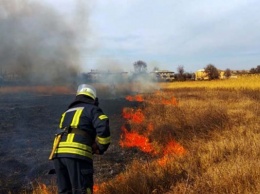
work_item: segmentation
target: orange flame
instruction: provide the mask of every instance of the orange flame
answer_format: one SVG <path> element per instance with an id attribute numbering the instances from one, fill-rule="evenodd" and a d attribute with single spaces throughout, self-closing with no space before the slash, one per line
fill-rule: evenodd
<path id="1" fill-rule="evenodd" d="M 158 164 L 161 166 L 166 166 L 166 165 L 169 161 L 169 157 L 167 156 L 163 156 L 162 158 L 158 159 Z"/>
<path id="2" fill-rule="evenodd" d="M 46 185 L 42 183 L 40 183 L 39 186 L 40 189 L 42 194 L 48 194 L 49 193 Z"/>
<path id="3" fill-rule="evenodd" d="M 135 96 L 126 96 L 126 100 L 131 101 L 143 102 L 144 100 L 142 95 L 137 95 Z"/>
<path id="4" fill-rule="evenodd" d="M 177 101 L 175 97 L 168 98 L 162 97 L 158 98 L 157 98 L 149 100 L 149 103 L 153 104 L 157 104 L 170 105 L 176 106 L 178 105 Z"/>
<path id="5" fill-rule="evenodd" d="M 123 118 L 133 121 L 135 123 L 142 123 L 144 120 L 144 114 L 143 114 L 141 109 L 137 109 L 135 112 L 133 109 L 127 108 L 123 108 L 123 113 L 122 111 Z"/>
<path id="6" fill-rule="evenodd" d="M 167 93 L 165 92 L 160 91 L 156 91 L 155 94 L 158 97 L 149 100 L 150 103 L 155 104 L 157 104 L 172 105 L 176 106 L 178 105 L 177 101 L 175 97 L 169 97 Z M 126 100 L 131 101 L 144 102 L 144 99 L 142 95 L 139 95 L 131 96 L 130 95 L 125 97 Z"/>
<path id="7" fill-rule="evenodd" d="M 146 128 L 147 129 L 146 134 L 139 134 L 136 130 L 129 132 L 123 125 L 122 128 L 121 128 L 123 132 L 119 143 L 122 147 L 136 147 L 142 151 L 147 153 L 158 154 L 159 152 L 163 154 L 163 157 L 158 161 L 160 165 L 165 165 L 169 159 L 171 155 L 175 154 L 176 155 L 180 155 L 184 154 L 185 150 L 184 149 L 181 145 L 174 141 L 170 141 L 164 149 L 159 149 L 159 150 L 154 147 L 156 145 L 156 141 L 154 145 L 149 141 L 148 135 L 154 130 L 154 126 L 152 122 L 148 122 Z M 145 118 L 145 117 L 141 109 L 134 110 L 133 108 L 123 108 L 123 109 L 122 113 L 124 118 L 135 123 L 139 124 L 143 122 Z M 149 99 L 149 103 L 154 103 L 168 105 L 177 105 L 177 101 L 175 97 L 170 97 L 164 93 L 160 92 L 158 92 L 154 95 L 158 95 L 154 98 Z M 144 100 L 142 96 L 141 95 L 138 95 L 134 96 L 127 96 L 126 99 L 130 101 L 142 101 Z"/>
<path id="8" fill-rule="evenodd" d="M 135 99 L 131 96 L 126 96 L 125 99 L 129 101 L 133 101 Z"/>
<path id="9" fill-rule="evenodd" d="M 119 143 L 122 147 L 136 147 L 140 149 L 142 151 L 148 153 L 154 152 L 154 149 L 151 143 L 150 143 L 148 138 L 144 136 L 139 134 L 136 132 L 129 132 L 124 128 L 126 127 L 122 126 L 123 136 L 122 134 L 121 139 Z"/>
<path id="10" fill-rule="evenodd" d="M 154 127 L 152 123 L 148 123 L 147 127 L 147 131 L 150 132 L 152 132 L 154 129 Z"/>
<path id="11" fill-rule="evenodd" d="M 129 108 L 123 108 L 122 113 L 123 118 L 128 119 L 128 120 L 132 118 L 132 115 L 133 109 Z"/>
<path id="12" fill-rule="evenodd" d="M 179 143 L 178 143 L 172 140 L 173 141 L 170 141 L 164 149 L 163 152 L 163 156 L 162 158 L 158 160 L 159 165 L 164 166 L 168 163 L 169 160 L 170 162 L 170 156 L 175 155 L 180 156 L 184 154 L 185 152 L 184 146 L 183 148 Z"/>
<path id="13" fill-rule="evenodd" d="M 93 193 L 95 193 L 99 190 L 99 186 L 95 184 L 94 183 L 93 189 Z"/>
<path id="14" fill-rule="evenodd" d="M 177 106 L 177 101 L 175 97 L 173 97 L 169 99 L 162 99 L 161 103 L 165 105 L 172 105 Z"/>
<path id="15" fill-rule="evenodd" d="M 179 156 L 184 154 L 185 152 L 184 146 L 183 148 L 179 143 L 178 143 L 172 140 L 173 141 L 170 141 L 164 149 L 163 152 L 164 155 L 168 155 L 173 154 L 179 155 Z"/>
<path id="16" fill-rule="evenodd" d="M 142 123 L 144 120 L 144 114 L 143 114 L 141 109 L 138 109 L 132 116 L 132 121 L 136 123 Z"/>

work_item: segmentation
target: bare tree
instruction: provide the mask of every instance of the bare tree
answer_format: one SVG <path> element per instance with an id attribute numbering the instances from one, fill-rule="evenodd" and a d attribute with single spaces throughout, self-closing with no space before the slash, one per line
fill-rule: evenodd
<path id="1" fill-rule="evenodd" d="M 177 70 L 180 75 L 183 75 L 184 73 L 184 68 L 181 64 L 180 66 L 178 66 Z"/>
<path id="2" fill-rule="evenodd" d="M 178 74 L 177 78 L 178 76 L 178 80 L 183 81 L 185 80 L 185 76 L 184 71 L 185 73 L 184 68 L 181 64 L 180 66 L 178 66 L 177 70 Z"/>
<path id="3" fill-rule="evenodd" d="M 138 60 L 140 61 L 136 61 L 133 65 L 134 65 L 134 69 L 135 73 L 143 73 L 147 72 L 147 65 L 144 61 Z"/>

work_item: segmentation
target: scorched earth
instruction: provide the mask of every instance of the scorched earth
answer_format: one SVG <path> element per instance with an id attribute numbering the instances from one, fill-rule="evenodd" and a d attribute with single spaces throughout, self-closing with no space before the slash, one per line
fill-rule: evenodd
<path id="1" fill-rule="evenodd" d="M 41 92 L 33 92 L 29 91 L 25 92 L 0 92 L 0 104 L 1 108 L 0 123 L 0 178 L 0 193 L 6 193 L 10 192 L 15 193 L 32 190 L 36 183 L 55 184 L 56 178 L 56 174 L 48 174 L 49 170 L 53 168 L 53 163 L 47 159 L 52 147 L 52 143 L 55 131 L 58 126 L 61 113 L 65 110 L 69 103 L 75 99 L 74 94 L 45 94 Z M 109 116 L 110 120 L 112 143 L 108 151 L 102 156 L 94 156 L 95 183 L 101 183 L 111 178 L 124 170 L 125 166 L 135 157 L 145 157 L 142 153 L 137 150 L 131 150 L 122 149 L 119 145 L 121 127 L 124 121 L 121 115 L 123 107 L 130 107 L 138 106 L 138 104 L 125 100 L 124 96 L 113 98 L 105 96 L 99 98 L 101 109 Z"/>

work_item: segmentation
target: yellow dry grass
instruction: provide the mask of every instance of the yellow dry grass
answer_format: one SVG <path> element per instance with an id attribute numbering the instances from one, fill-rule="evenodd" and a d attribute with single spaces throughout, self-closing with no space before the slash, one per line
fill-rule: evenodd
<path id="1" fill-rule="evenodd" d="M 171 89 L 178 88 L 219 88 L 238 89 L 259 89 L 260 87 L 260 75 L 254 74 L 256 75 L 241 75 L 236 78 L 233 78 L 221 80 L 201 81 L 190 81 L 180 82 L 164 83 L 160 83 L 160 87 L 163 88 Z"/>
<path id="2" fill-rule="evenodd" d="M 179 106 L 160 105 L 146 103 L 143 110 L 145 114 L 146 122 L 153 122 L 154 126 L 154 132 L 149 137 L 162 146 L 163 142 L 173 138 L 181 144 L 186 149 L 186 154 L 182 156 L 172 155 L 165 166 L 158 165 L 157 158 L 146 161 L 135 160 L 125 171 L 110 181 L 101 185 L 98 193 L 123 193 L 127 194 L 140 193 L 164 193 L 168 194 L 173 193 L 217 193 L 221 194 L 226 193 L 251 193 L 255 194 L 260 193 L 260 143 L 260 118 L 259 95 L 260 89 L 258 76 L 242 77 L 237 79 L 213 81 L 195 82 L 190 82 L 160 83 L 162 94 L 168 97 L 175 96 Z"/>

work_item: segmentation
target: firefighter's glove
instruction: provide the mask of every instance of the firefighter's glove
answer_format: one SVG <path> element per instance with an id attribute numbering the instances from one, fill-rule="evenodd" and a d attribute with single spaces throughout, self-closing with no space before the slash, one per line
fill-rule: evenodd
<path id="1" fill-rule="evenodd" d="M 92 154 L 95 154 L 100 155 L 99 147 L 98 146 L 96 142 L 94 144 L 93 142 L 92 149 Z"/>

